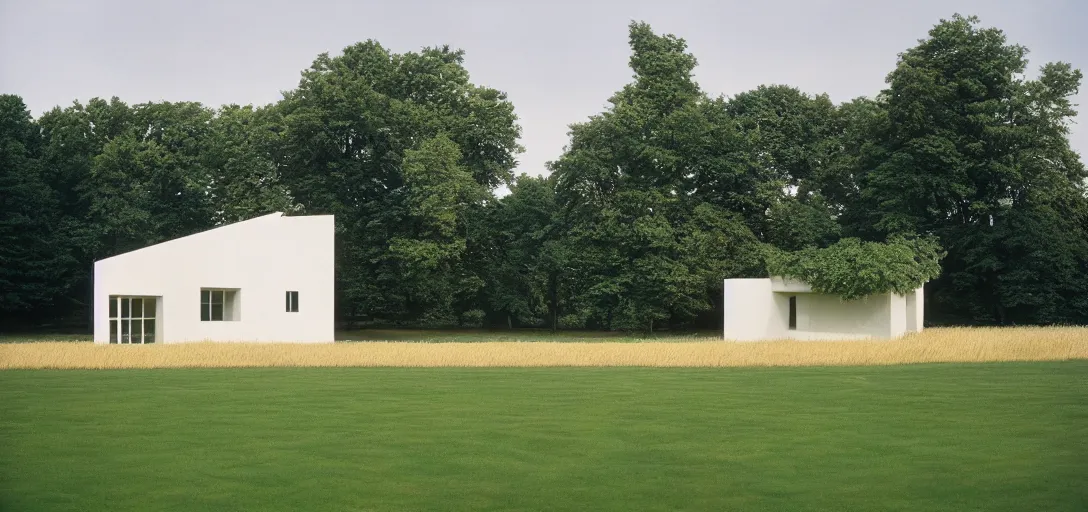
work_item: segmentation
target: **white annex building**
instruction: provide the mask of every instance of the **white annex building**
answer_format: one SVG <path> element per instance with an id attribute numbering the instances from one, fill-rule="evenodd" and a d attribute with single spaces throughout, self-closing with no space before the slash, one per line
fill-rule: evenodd
<path id="1" fill-rule="evenodd" d="M 748 341 L 783 339 L 813 340 L 880 339 L 897 338 L 909 332 L 920 332 L 923 327 L 923 289 L 919 288 L 906 295 L 888 293 L 868 296 L 858 300 L 846 301 L 836 296 L 813 292 L 810 286 L 799 281 L 775 277 L 762 279 L 728 279 L 724 281 L 724 336 L 725 340 Z"/>
<path id="2" fill-rule="evenodd" d="M 140 344 L 195 341 L 334 342 L 334 219 L 332 215 L 292 216 L 274 213 L 169 241 L 95 262 L 94 269 L 94 343 Z"/>

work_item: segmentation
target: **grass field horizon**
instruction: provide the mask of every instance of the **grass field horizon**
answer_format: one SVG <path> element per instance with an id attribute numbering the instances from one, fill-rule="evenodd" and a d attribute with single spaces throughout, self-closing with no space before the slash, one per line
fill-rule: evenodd
<path id="1" fill-rule="evenodd" d="M 487 510 L 992 510 L 1084 511 L 1088 497 L 1088 361 L 1063 362 L 917 365 L 827 368 L 663 369 L 617 368 L 323 368 L 60 371 L 0 371 L 0 509 L 5 510 Z"/>

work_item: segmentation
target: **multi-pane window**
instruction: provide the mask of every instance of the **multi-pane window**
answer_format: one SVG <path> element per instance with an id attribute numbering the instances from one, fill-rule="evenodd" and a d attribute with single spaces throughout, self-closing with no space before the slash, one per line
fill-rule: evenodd
<path id="1" fill-rule="evenodd" d="M 286 291 L 286 312 L 298 312 L 298 291 Z"/>
<path id="2" fill-rule="evenodd" d="M 132 344 L 154 343 L 155 339 L 156 298 L 152 297 L 109 296 L 109 320 L 110 332 L 109 343 Z"/>
<path id="3" fill-rule="evenodd" d="M 221 289 L 201 289 L 201 321 L 230 321 L 237 320 L 237 309 L 235 305 L 237 290 Z"/>

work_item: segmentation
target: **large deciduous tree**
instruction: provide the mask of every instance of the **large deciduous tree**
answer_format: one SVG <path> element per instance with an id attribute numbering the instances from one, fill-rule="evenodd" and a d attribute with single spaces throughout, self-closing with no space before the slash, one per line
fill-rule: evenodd
<path id="1" fill-rule="evenodd" d="M 774 84 L 738 94 L 722 106 L 739 131 L 737 145 L 744 153 L 743 161 L 756 170 L 756 180 L 752 185 L 759 210 L 749 223 L 762 240 L 784 249 L 794 250 L 812 246 L 825 246 L 838 238 L 840 229 L 834 218 L 834 211 L 824 198 L 821 189 L 841 150 L 842 123 L 836 108 L 826 95 L 810 96 L 792 87 Z"/>
<path id="2" fill-rule="evenodd" d="M 322 54 L 304 74 L 297 89 L 287 93 L 278 107 L 283 127 L 277 161 L 281 174 L 294 198 L 311 213 L 329 213 L 337 215 L 339 304 L 344 315 L 374 320 L 409 321 L 453 315 L 451 294 L 469 296 L 482 282 L 462 257 L 467 248 L 466 216 L 490 196 L 492 188 L 509 182 L 519 148 L 516 142 L 520 132 L 512 106 L 501 91 L 472 84 L 463 63 L 463 52 L 444 47 L 400 54 L 392 53 L 373 40 L 347 47 L 336 57 Z M 431 288 L 425 281 L 442 276 Z"/>
<path id="3" fill-rule="evenodd" d="M 95 158 L 101 154 L 106 144 L 130 130 L 132 126 L 132 109 L 115 97 L 108 101 L 100 98 L 91 99 L 86 105 L 76 102 L 65 108 L 56 107 L 43 114 L 38 121 L 42 136 L 41 165 L 44 179 L 53 191 L 59 203 L 61 214 L 55 226 L 64 234 L 66 248 L 73 257 L 67 260 L 68 267 L 53 269 L 57 273 L 69 276 L 70 284 L 63 300 L 58 302 L 54 309 L 55 319 L 70 318 L 73 323 L 82 323 L 91 317 L 92 264 L 96 257 L 107 256 L 98 250 L 102 247 L 101 228 L 90 214 L 90 207 L 99 195 L 90 182 Z"/>
<path id="4" fill-rule="evenodd" d="M 210 121 L 207 145 L 202 158 L 202 166 L 209 174 L 209 197 L 214 209 L 213 222 L 217 225 L 240 221 L 278 211 L 288 213 L 300 212 L 301 208 L 279 174 L 275 159 L 282 134 L 277 128 L 280 120 L 272 107 L 255 108 L 251 106 L 229 105 L 218 110 Z"/>
<path id="5" fill-rule="evenodd" d="M 4 322 L 15 322 L 29 318 L 46 319 L 57 314 L 52 308 L 71 284 L 71 258 L 61 226 L 62 213 L 58 198 L 44 177 L 40 160 L 41 144 L 40 130 L 20 97 L 12 95 L 0 95 L 0 318 Z"/>
<path id="6" fill-rule="evenodd" d="M 318 58 L 276 105 L 211 108 L 192 102 L 127 103 L 98 98 L 49 111 L 34 121 L 18 96 L 0 95 L 0 316 L 54 320 L 88 313 L 92 261 L 160 241 L 275 211 L 337 215 L 336 277 L 340 318 L 422 325 L 476 324 L 637 329 L 720 325 L 721 279 L 788 273 L 844 297 L 909 286 L 943 271 L 927 288 L 929 323 L 1088 323 L 1088 173 L 1067 139 L 1082 74 L 1065 63 L 1050 63 L 1027 77 L 1027 49 L 1007 42 L 1004 33 L 958 15 L 938 23 L 918 45 L 903 52 L 882 93 L 837 105 L 786 85 L 767 85 L 727 98 L 707 98 L 693 78 L 696 60 L 680 37 L 656 34 L 643 22 L 629 26 L 633 80 L 613 95 L 604 111 L 570 127 L 570 142 L 545 177 L 513 176 L 520 132 L 511 102 L 499 91 L 471 83 L 462 52 L 440 47 L 397 54 L 370 40 Z M 495 197 L 499 185 L 510 185 L 510 195 Z"/>
<path id="7" fill-rule="evenodd" d="M 548 325 L 554 329 L 558 327 L 558 318 L 569 297 L 569 274 L 565 271 L 566 259 L 562 225 L 558 213 L 554 177 L 538 177 L 522 174 L 510 188 L 510 193 L 494 203 L 479 220 L 480 247 L 487 250 L 482 266 L 489 270 L 485 275 L 484 302 L 495 320 L 509 327 L 517 325 Z"/>
<path id="8" fill-rule="evenodd" d="M 903 53 L 879 102 L 888 117 L 881 133 L 875 133 L 880 150 L 870 153 L 872 166 L 859 169 L 860 195 L 849 206 L 852 232 L 881 236 L 888 233 L 911 232 L 936 234 L 948 251 L 943 276 L 932 285 L 931 310 L 974 321 L 1003 323 L 1020 322 L 1088 321 L 1082 297 L 1088 282 L 1088 239 L 1083 222 L 1086 170 L 1068 144 L 1068 126 L 1075 113 L 1069 100 L 1080 85 L 1081 73 L 1063 62 L 1043 65 L 1036 80 L 1025 79 L 1027 49 L 1008 43 L 1000 29 L 978 27 L 977 18 L 956 16 L 935 26 L 919 45 Z"/>
<path id="9" fill-rule="evenodd" d="M 646 23 L 630 24 L 631 60 L 635 80 L 613 96 L 608 110 L 571 129 L 571 141 L 565 153 L 551 165 L 555 175 L 576 289 L 572 291 L 577 316 L 587 324 L 608 328 L 651 329 L 658 325 L 689 321 L 710 307 L 723 278 L 755 272 L 760 264 L 746 260 L 757 242 L 743 222 L 757 219 L 765 204 L 760 203 L 760 178 L 737 145 L 737 135 L 720 101 L 709 101 L 691 77 L 697 60 L 686 51 L 686 42 L 672 35 L 656 35 Z M 719 245 L 707 241 L 726 239 L 732 242 Z M 742 213 L 734 218 L 728 210 Z"/>
<path id="10" fill-rule="evenodd" d="M 133 108 L 131 125 L 125 132 L 109 141 L 95 158 L 89 182 L 90 196 L 90 216 L 94 225 L 100 230 L 95 253 L 100 256 L 111 255 L 214 227 L 215 209 L 209 192 L 213 184 L 210 170 L 205 161 L 212 137 L 210 124 L 215 112 L 197 103 L 163 103 L 138 104 Z"/>

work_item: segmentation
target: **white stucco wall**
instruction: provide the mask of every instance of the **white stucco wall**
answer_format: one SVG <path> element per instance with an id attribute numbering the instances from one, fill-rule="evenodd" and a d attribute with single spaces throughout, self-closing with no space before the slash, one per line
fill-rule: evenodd
<path id="1" fill-rule="evenodd" d="M 778 333 L 784 329 L 785 325 L 779 326 L 780 319 L 777 313 L 774 296 L 771 292 L 771 282 L 766 279 L 730 279 L 724 281 L 723 295 L 724 311 L 723 321 L 725 338 L 740 341 L 749 341 L 761 339 L 771 333 Z"/>
<path id="2" fill-rule="evenodd" d="M 739 341 L 778 339 L 818 340 L 877 339 L 897 338 L 907 332 L 920 330 L 923 321 L 921 297 L 921 288 L 909 295 L 883 294 L 866 297 L 853 301 L 845 301 L 836 296 L 814 293 L 807 284 L 792 280 L 771 279 L 730 279 L 724 281 L 724 338 Z M 789 298 L 796 297 L 796 329 L 789 329 Z"/>
<path id="3" fill-rule="evenodd" d="M 191 341 L 257 341 L 334 342 L 334 219 L 331 215 L 290 217 L 275 213 L 173 240 L 96 262 L 94 268 L 94 339 L 96 343 L 109 343 L 109 295 L 158 297 L 157 342 L 169 343 Z M 238 321 L 201 321 L 201 288 L 237 289 Z M 286 312 L 286 291 L 298 291 L 299 312 Z"/>
<path id="4" fill-rule="evenodd" d="M 799 323 L 797 330 L 830 333 L 839 333 L 852 336 L 885 337 L 889 335 L 889 298 L 887 294 L 866 297 L 852 301 L 845 301 L 836 296 L 813 293 L 797 294 Z M 803 316 L 808 320 L 804 325 L 799 320 Z"/>
<path id="5" fill-rule="evenodd" d="M 907 319 L 906 332 L 921 332 L 924 328 L 924 288 L 919 288 L 906 296 Z"/>
<path id="6" fill-rule="evenodd" d="M 883 336 L 894 338 L 899 337 L 906 333 L 907 323 L 907 313 L 906 300 L 905 296 L 896 294 L 889 294 L 890 304 L 890 320 L 889 331 Z"/>

